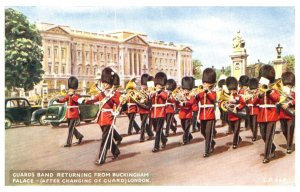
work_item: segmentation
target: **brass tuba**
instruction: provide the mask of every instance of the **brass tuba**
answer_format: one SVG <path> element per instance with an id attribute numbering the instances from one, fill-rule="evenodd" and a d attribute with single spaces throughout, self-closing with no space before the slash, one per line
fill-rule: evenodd
<path id="1" fill-rule="evenodd" d="M 293 106 L 294 107 L 283 108 L 282 105 L 285 104 L 289 103 L 290 101 L 294 100 L 294 98 L 290 96 L 290 95 L 283 91 L 283 87 L 284 87 L 281 79 L 277 81 L 273 86 L 273 88 L 279 92 L 280 96 L 280 100 L 277 104 L 277 107 L 282 109 L 288 114 L 292 116 L 295 116 L 295 107 Z"/>
<path id="2" fill-rule="evenodd" d="M 136 87 L 134 81 L 135 79 L 132 80 L 127 83 L 125 90 L 126 88 L 126 95 L 131 98 L 134 102 L 141 104 L 144 104 L 147 100 L 148 95 L 144 92 L 142 92 L 136 89 Z"/>
<path id="3" fill-rule="evenodd" d="M 188 99 L 185 94 L 183 89 L 180 87 L 178 87 L 172 91 L 171 95 L 176 101 L 183 102 L 187 100 L 188 100 Z"/>

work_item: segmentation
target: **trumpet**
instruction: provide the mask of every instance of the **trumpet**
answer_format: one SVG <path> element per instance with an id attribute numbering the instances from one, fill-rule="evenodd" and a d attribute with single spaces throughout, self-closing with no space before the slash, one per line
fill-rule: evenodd
<path id="1" fill-rule="evenodd" d="M 185 91 L 180 87 L 177 87 L 176 89 L 172 91 L 171 95 L 175 100 L 180 102 L 184 102 L 188 100 L 189 100 L 190 96 L 189 98 L 189 95 L 187 96 Z"/>
<path id="2" fill-rule="evenodd" d="M 147 100 L 148 95 L 143 92 L 139 91 L 136 89 L 131 89 L 127 91 L 127 95 L 135 102 L 137 103 L 144 104 Z"/>
<path id="3" fill-rule="evenodd" d="M 202 92 L 204 89 L 203 85 L 199 85 L 198 87 L 192 89 L 190 92 L 189 96 L 195 96 Z"/>
<path id="4" fill-rule="evenodd" d="M 284 111 L 292 116 L 295 116 L 295 107 L 291 107 L 285 108 L 282 107 L 283 104 L 287 104 L 293 100 L 294 100 L 294 98 L 285 92 L 284 93 L 283 87 L 282 80 L 280 80 L 276 83 L 276 87 L 273 88 L 275 89 L 279 92 L 280 96 L 280 100 L 277 105 L 279 107 L 283 109 Z"/>

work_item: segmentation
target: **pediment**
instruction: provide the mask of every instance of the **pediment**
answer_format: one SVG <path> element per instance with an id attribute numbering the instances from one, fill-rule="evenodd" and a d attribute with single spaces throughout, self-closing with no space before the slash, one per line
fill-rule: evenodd
<path id="1" fill-rule="evenodd" d="M 131 37 L 130 37 L 123 42 L 126 43 L 141 45 L 146 45 L 146 46 L 149 44 L 138 35 L 136 35 Z"/>
<path id="2" fill-rule="evenodd" d="M 191 52 L 194 51 L 189 47 L 185 47 L 181 50 Z"/>
<path id="3" fill-rule="evenodd" d="M 69 33 L 65 30 L 62 28 L 58 26 L 54 27 L 53 27 L 47 30 L 47 32 L 58 34 L 67 35 L 69 35 Z"/>

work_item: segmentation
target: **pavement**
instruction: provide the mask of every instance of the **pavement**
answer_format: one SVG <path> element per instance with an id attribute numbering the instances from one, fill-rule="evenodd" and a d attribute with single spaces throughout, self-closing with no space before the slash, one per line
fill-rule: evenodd
<path id="1" fill-rule="evenodd" d="M 151 185 L 181 185 L 212 186 L 226 185 L 230 186 L 237 185 L 295 185 L 295 153 L 287 154 L 286 151 L 285 139 L 280 130 L 278 121 L 274 142 L 277 146 L 275 158 L 268 164 L 263 164 L 264 143 L 262 139 L 252 142 L 251 139 L 251 132 L 242 127 L 240 135 L 243 140 L 237 149 L 232 149 L 232 143 L 233 135 L 226 135 L 227 126 L 217 128 L 215 152 L 208 158 L 203 158 L 204 146 L 204 139 L 200 132 L 192 133 L 194 138 L 190 144 L 186 145 L 182 145 L 182 129 L 178 126 L 178 131 L 175 136 L 171 131 L 166 148 L 162 149 L 157 154 L 151 151 L 154 145 L 154 140 L 139 143 L 139 135 L 135 134 L 130 136 L 126 135 L 127 131 L 128 121 L 128 117 L 119 117 L 116 124 L 118 132 L 124 136 L 123 140 L 119 147 L 121 152 L 120 157 L 112 161 L 112 156 L 109 151 L 105 165 L 100 166 L 93 164 L 98 157 L 101 134 L 101 130 L 98 124 L 94 122 L 89 124 L 83 123 L 76 128 L 85 136 L 81 144 L 66 148 L 63 147 L 66 141 L 68 129 L 67 125 L 63 124 L 58 127 L 34 125 L 29 126 L 19 125 L 13 127 L 9 129 L 5 130 L 5 165 L 6 185 L 11 185 L 9 179 L 9 171 L 14 170 L 59 170 L 104 171 L 129 172 L 136 171 L 149 173 L 151 178 Z M 139 125 L 140 123 L 138 115 L 136 119 Z M 73 142 L 77 142 L 74 136 Z"/>

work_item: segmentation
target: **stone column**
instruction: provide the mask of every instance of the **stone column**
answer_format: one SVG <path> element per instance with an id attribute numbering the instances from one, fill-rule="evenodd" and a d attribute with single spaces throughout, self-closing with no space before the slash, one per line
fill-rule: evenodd
<path id="1" fill-rule="evenodd" d="M 54 74 L 54 67 L 55 63 L 54 54 L 55 56 L 54 49 L 54 42 L 52 41 L 50 41 L 51 45 L 51 50 L 52 48 L 51 53 L 52 53 L 51 56 L 51 74 Z"/>
<path id="2" fill-rule="evenodd" d="M 58 76 L 61 76 L 62 60 L 62 55 L 61 54 L 62 50 L 61 46 L 62 47 L 61 41 L 59 41 L 58 52 Z"/>
<path id="3" fill-rule="evenodd" d="M 135 75 L 135 71 L 134 60 L 134 50 L 131 50 L 131 74 L 129 75 Z"/>
<path id="4" fill-rule="evenodd" d="M 71 47 L 71 43 L 69 42 L 68 41 L 66 48 L 66 59 L 65 57 L 66 61 L 66 67 L 65 71 L 66 75 L 70 75 L 71 73 L 71 69 L 70 65 L 71 67 L 71 61 L 70 63 L 71 59 L 71 51 L 72 51 Z"/>

